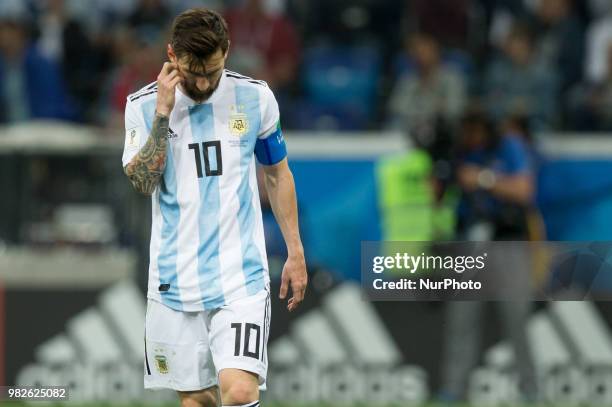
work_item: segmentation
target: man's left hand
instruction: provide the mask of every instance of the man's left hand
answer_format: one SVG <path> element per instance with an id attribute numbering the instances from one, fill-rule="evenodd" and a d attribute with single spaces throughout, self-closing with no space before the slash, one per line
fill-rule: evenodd
<path id="1" fill-rule="evenodd" d="M 287 308 L 290 312 L 296 309 L 302 301 L 304 297 L 307 285 L 307 275 L 304 255 L 294 255 L 288 257 L 288 258 L 284 265 L 281 277 L 280 298 L 284 300 L 287 296 L 289 287 L 291 287 L 292 297 L 288 299 L 288 304 Z"/>

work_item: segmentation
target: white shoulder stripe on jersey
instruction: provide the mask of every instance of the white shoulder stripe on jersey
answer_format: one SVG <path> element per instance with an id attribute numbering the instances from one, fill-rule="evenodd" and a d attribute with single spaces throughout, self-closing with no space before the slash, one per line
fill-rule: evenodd
<path id="1" fill-rule="evenodd" d="M 257 80 L 253 78 L 246 76 L 230 70 L 226 69 L 226 76 L 237 79 L 243 79 L 255 84 L 258 84 L 267 86 L 266 82 L 262 80 Z"/>
<path id="2" fill-rule="evenodd" d="M 155 81 L 148 85 L 131 94 L 130 96 L 136 95 L 140 93 L 142 93 L 157 87 L 157 81 Z"/>
<path id="3" fill-rule="evenodd" d="M 228 69 L 225 69 L 226 73 L 234 76 L 237 77 L 245 79 L 253 79 L 253 78 L 246 76 L 236 72 L 232 71 Z"/>
<path id="4" fill-rule="evenodd" d="M 157 93 L 157 87 L 154 88 L 154 89 L 147 92 L 142 93 L 135 95 L 129 99 L 132 102 L 142 97 L 146 96 L 150 94 Z"/>
<path id="5" fill-rule="evenodd" d="M 247 82 L 267 87 L 267 83 L 266 82 L 257 80 L 249 79 L 228 74 L 226 76 L 230 78 L 233 78 L 247 81 Z"/>
<path id="6" fill-rule="evenodd" d="M 142 95 L 143 93 L 147 93 L 154 89 L 157 89 L 157 83 L 156 81 L 135 92 L 129 95 L 128 94 L 128 98 L 131 102 L 136 97 Z"/>
<path id="7" fill-rule="evenodd" d="M 129 97 L 134 97 L 144 93 L 150 92 L 150 91 L 158 88 L 156 83 L 152 84 L 152 85 L 142 89 L 129 95 Z"/>

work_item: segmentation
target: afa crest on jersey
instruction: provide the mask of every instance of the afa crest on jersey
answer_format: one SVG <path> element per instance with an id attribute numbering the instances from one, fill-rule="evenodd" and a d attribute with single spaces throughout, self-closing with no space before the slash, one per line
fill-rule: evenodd
<path id="1" fill-rule="evenodd" d="M 229 128 L 232 135 L 236 136 L 241 137 L 247 133 L 249 128 L 249 123 L 246 114 L 240 113 L 235 113 L 230 116 L 229 123 Z"/>

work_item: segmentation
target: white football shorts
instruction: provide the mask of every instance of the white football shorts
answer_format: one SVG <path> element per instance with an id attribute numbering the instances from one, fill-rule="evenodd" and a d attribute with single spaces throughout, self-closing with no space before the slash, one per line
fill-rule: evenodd
<path id="1" fill-rule="evenodd" d="M 221 308 L 209 311 L 185 312 L 174 310 L 156 301 L 148 299 L 145 326 L 145 351 L 144 386 L 148 389 L 171 389 L 179 391 L 195 391 L 218 385 L 218 373 L 225 368 L 234 368 L 256 373 L 259 377 L 260 388 L 264 391 L 267 371 L 267 344 L 270 320 L 270 300 L 269 289 L 265 289 L 254 295 L 237 300 Z"/>

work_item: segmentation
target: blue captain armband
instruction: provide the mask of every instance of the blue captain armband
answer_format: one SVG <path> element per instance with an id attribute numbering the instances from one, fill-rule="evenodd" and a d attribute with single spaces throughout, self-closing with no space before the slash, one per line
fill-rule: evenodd
<path id="1" fill-rule="evenodd" d="M 273 165 L 283 160 L 287 155 L 286 145 L 285 143 L 280 125 L 278 125 L 275 131 L 265 138 L 257 140 L 255 146 L 255 154 L 259 162 L 264 165 Z"/>

